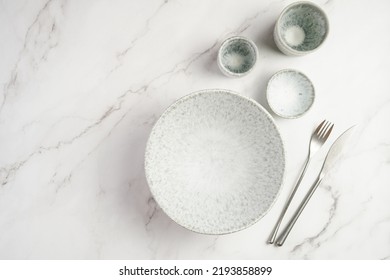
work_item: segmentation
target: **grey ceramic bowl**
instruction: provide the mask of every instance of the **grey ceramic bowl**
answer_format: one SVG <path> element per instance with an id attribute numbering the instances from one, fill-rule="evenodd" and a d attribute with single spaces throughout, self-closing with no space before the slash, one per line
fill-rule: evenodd
<path id="1" fill-rule="evenodd" d="M 146 146 L 145 157 L 145 175 L 154 198 L 164 212 L 177 223 L 190 230 L 205 234 L 225 234 L 235 232 L 251 226 L 262 218 L 276 201 L 282 185 L 285 167 L 285 154 L 283 142 L 274 120 L 264 108 L 253 100 L 227 90 L 218 89 L 200 91 L 183 97 L 170 106 L 157 121 L 153 128 Z"/>
<path id="2" fill-rule="evenodd" d="M 286 7 L 280 15 L 275 26 L 274 33 L 274 40 L 277 46 L 285 55 L 298 56 L 313 52 L 321 46 L 327 37 L 329 30 L 329 23 L 325 12 L 318 6 L 310 2 L 300 1 L 301 2 L 296 2 Z"/>
<path id="3" fill-rule="evenodd" d="M 222 44 L 219 50 L 218 57 L 218 65 L 223 74 L 230 77 L 239 77 L 243 76 L 247 74 L 252 70 L 256 63 L 258 57 L 258 53 L 256 45 L 250 40 L 244 37 L 239 36 L 235 36 L 227 39 Z"/>
<path id="4" fill-rule="evenodd" d="M 281 117 L 290 119 L 297 118 L 305 114 L 313 105 L 315 98 L 315 90 L 313 84 L 307 76 L 296 70 L 290 69 L 286 69 L 278 72 L 272 76 L 268 83 L 267 90 L 267 102 L 274 113 Z"/>

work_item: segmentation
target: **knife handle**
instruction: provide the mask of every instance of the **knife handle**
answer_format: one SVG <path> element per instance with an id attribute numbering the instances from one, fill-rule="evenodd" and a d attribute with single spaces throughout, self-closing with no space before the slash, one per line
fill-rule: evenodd
<path id="1" fill-rule="evenodd" d="M 317 178 L 301 203 L 286 227 L 279 237 L 276 243 L 278 246 L 282 246 L 299 217 L 302 212 L 314 193 L 320 183 L 321 183 L 322 179 L 319 175 Z"/>

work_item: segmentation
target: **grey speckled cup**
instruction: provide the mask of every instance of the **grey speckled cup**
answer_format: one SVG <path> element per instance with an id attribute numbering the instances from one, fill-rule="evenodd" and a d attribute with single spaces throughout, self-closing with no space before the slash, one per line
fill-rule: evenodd
<path id="1" fill-rule="evenodd" d="M 274 33 L 274 40 L 277 46 L 284 54 L 292 56 L 298 56 L 307 54 L 313 52 L 321 46 L 327 37 L 329 30 L 329 23 L 325 12 L 318 6 L 310 2 L 304 1 L 300 1 L 287 6 L 280 15 L 275 26 Z"/>
<path id="2" fill-rule="evenodd" d="M 218 65 L 223 74 L 230 77 L 239 77 L 243 76 L 247 74 L 252 70 L 256 63 L 258 56 L 258 52 L 255 43 L 248 39 L 244 37 L 239 36 L 235 36 L 227 39 L 223 42 L 219 50 L 218 57 Z"/>

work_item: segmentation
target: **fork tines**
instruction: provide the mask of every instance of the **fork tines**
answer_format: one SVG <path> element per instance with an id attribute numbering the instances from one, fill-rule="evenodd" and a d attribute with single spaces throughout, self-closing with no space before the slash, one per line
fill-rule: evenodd
<path id="1" fill-rule="evenodd" d="M 324 120 L 317 128 L 315 132 L 320 139 L 322 139 L 326 140 L 329 136 L 334 126 L 334 124 L 326 120 Z"/>

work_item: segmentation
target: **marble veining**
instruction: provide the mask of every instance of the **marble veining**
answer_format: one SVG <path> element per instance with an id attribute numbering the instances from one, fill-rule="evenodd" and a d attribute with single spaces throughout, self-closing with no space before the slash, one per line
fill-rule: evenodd
<path id="1" fill-rule="evenodd" d="M 0 68 L 0 259 L 389 259 L 390 251 L 389 185 L 390 177 L 390 131 L 386 129 L 390 115 L 389 85 L 388 80 L 390 38 L 385 36 L 390 25 L 388 1 L 378 0 L 370 8 L 375 17 L 362 26 L 361 19 L 366 17 L 367 1 L 313 1 L 325 11 L 332 26 L 325 45 L 309 56 L 294 58 L 285 56 L 276 48 L 272 34 L 277 17 L 291 1 L 254 0 L 232 1 L 90 1 L 48 0 L 26 1 L 1 1 L 0 6 L 1 63 Z M 301 118 L 292 120 L 275 119 L 284 142 L 286 153 L 286 172 L 279 198 L 267 214 L 251 227 L 236 233 L 218 236 L 200 235 L 179 226 L 162 211 L 151 196 L 143 168 L 146 143 L 155 122 L 171 103 L 189 93 L 208 88 L 226 88 L 252 98 L 268 109 L 265 95 L 267 82 L 274 72 L 287 68 L 298 69 L 309 76 L 316 88 L 316 101 L 311 110 Z M 358 124 L 357 142 L 349 148 L 347 156 L 340 161 L 324 179 L 283 247 L 277 248 L 265 243 L 303 163 L 309 137 L 315 125 L 325 117 L 335 123 L 334 137 L 353 124 Z M 229 79 L 220 73 L 217 63 L 218 48 L 225 39 L 236 35 L 250 38 L 259 48 L 259 62 L 250 74 L 240 79 Z M 315 176 L 326 151 L 327 147 L 314 159 L 292 207 L 296 207 Z M 376 45 L 366 38 L 378 37 Z M 360 32 L 351 32 L 358 25 Z"/>

